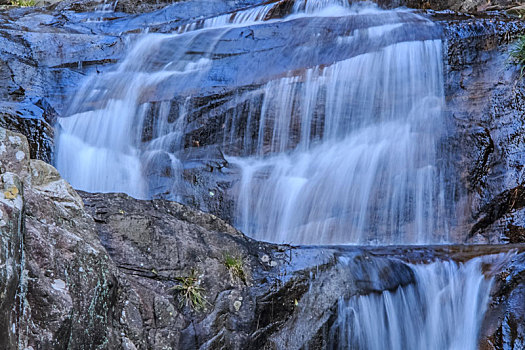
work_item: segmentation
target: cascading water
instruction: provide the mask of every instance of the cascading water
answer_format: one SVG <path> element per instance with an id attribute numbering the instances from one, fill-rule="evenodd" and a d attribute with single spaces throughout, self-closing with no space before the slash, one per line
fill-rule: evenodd
<path id="1" fill-rule="evenodd" d="M 323 69 L 315 68 L 307 71 L 301 82 L 295 76 L 266 84 L 255 148 L 260 157 L 232 158 L 232 162 L 240 165 L 243 171 L 237 202 L 238 226 L 258 239 L 306 244 L 371 243 L 426 243 L 446 240 L 442 211 L 444 205 L 443 190 L 436 158 L 436 145 L 442 125 L 443 88 L 441 63 L 441 43 L 437 41 L 401 43 L 389 46 L 377 52 L 363 54 Z M 294 152 L 285 153 L 294 141 L 298 143 Z M 373 28 L 368 35 L 375 31 L 380 33 L 391 28 Z M 298 116 L 296 121 L 291 118 L 296 112 Z M 277 155 L 264 156 L 269 151 Z"/>
<path id="2" fill-rule="evenodd" d="M 350 7 L 350 2 L 346 0 L 319 0 L 315 1 L 303 0 L 298 0 L 294 2 L 293 13 L 299 13 L 303 12 L 308 13 L 313 13 L 333 6 Z"/>
<path id="3" fill-rule="evenodd" d="M 150 198 L 169 188 L 169 199 L 178 199 L 178 188 L 185 169 L 177 154 L 185 147 L 187 128 L 194 127 L 199 115 L 194 99 L 221 93 L 229 98 L 222 115 L 211 115 L 219 121 L 223 146 L 232 168 L 240 169 L 241 176 L 231 194 L 235 201 L 235 224 L 252 237 L 266 241 L 308 244 L 407 244 L 449 241 L 446 210 L 451 210 L 436 147 L 444 130 L 442 53 L 439 30 L 428 20 L 407 11 L 383 11 L 368 6 L 352 7 L 345 1 L 296 1 L 290 17 L 265 21 L 275 5 L 271 4 L 186 24 L 175 29 L 176 34 L 144 34 L 116 70 L 89 77 L 76 94 L 67 117 L 59 118 L 56 156 L 57 168 L 76 188 L 93 192 L 124 192 L 139 198 Z M 460 266 L 450 261 L 412 267 L 418 282 L 392 291 L 340 300 L 337 320 L 332 328 L 332 348 L 379 349 L 474 349 L 492 281 L 482 275 L 479 258 Z M 267 35 L 278 31 L 298 29 L 301 35 Z M 271 39 L 254 40 L 259 33 Z M 235 47 L 236 40 L 241 40 L 243 46 Z"/>
<path id="4" fill-rule="evenodd" d="M 210 68 L 210 56 L 188 53 L 190 45 L 195 52 L 207 51 L 228 31 L 228 25 L 247 24 L 262 20 L 272 7 L 262 6 L 251 10 L 244 11 L 236 16 L 227 15 L 180 27 L 176 31 L 190 33 L 166 35 L 147 34 L 138 42 L 115 71 L 107 73 L 103 76 L 93 75 L 88 78 L 74 97 L 67 117 L 58 119 L 59 133 L 57 139 L 56 164 L 62 175 L 78 189 L 94 192 L 123 192 L 138 198 L 149 198 L 159 182 L 155 177 L 162 178 L 158 173 L 148 177 L 150 169 L 160 162 L 169 163 L 167 172 L 173 188 L 177 188 L 177 178 L 181 176 L 180 162 L 173 153 L 182 147 L 183 127 L 185 123 L 185 104 L 181 104 L 178 116 L 174 118 L 169 101 L 163 102 L 155 112 L 147 101 L 169 80 L 170 84 L 171 97 L 182 90 L 195 90 Z M 145 123 L 148 114 L 156 113 L 155 124 L 151 127 L 151 142 L 143 142 Z M 210 28 L 225 28 L 212 31 L 201 30 L 191 31 L 199 27 Z M 176 46 L 172 41 L 177 38 Z M 176 195 L 170 199 L 178 199 Z"/>
<path id="5" fill-rule="evenodd" d="M 436 38 L 436 29 L 429 21 L 407 12 L 383 11 L 367 7 L 343 8 L 338 1 L 296 3 L 295 11 L 303 11 L 281 20 L 275 20 L 274 26 L 285 22 L 312 23 L 313 29 L 331 20 L 341 20 L 341 34 L 333 34 L 330 48 L 307 41 L 309 46 L 299 47 L 284 42 L 283 54 L 294 57 L 287 70 L 272 73 L 283 78 L 271 79 L 238 99 L 251 100 L 250 107 L 239 115 L 226 115 L 225 134 L 235 138 L 244 124 L 242 158 L 230 158 L 230 162 L 242 168 L 242 178 L 233 194 L 236 203 L 235 224 L 250 235 L 261 240 L 307 244 L 421 243 L 446 241 L 447 228 L 444 219 L 445 196 L 436 157 L 436 145 L 442 129 L 443 90 L 440 40 Z M 78 92 L 69 116 L 60 120 L 61 131 L 58 138 L 57 167 L 76 188 L 89 191 L 121 191 L 140 198 L 147 198 L 165 186 L 167 179 L 172 182 L 171 199 L 175 199 L 182 167 L 175 153 L 183 147 L 184 128 L 193 111 L 181 101 L 177 112 L 173 113 L 170 100 L 176 97 L 187 101 L 200 89 L 223 84 L 249 84 L 250 70 L 242 71 L 243 67 L 217 67 L 216 58 L 224 54 L 220 45 L 227 45 L 232 27 L 249 28 L 265 18 L 274 5 L 270 4 L 235 14 L 205 20 L 198 26 L 206 28 L 177 35 L 148 35 L 137 43 L 116 71 L 89 79 Z M 276 68 L 270 62 L 253 75 L 254 81 Z M 149 135 L 144 134 L 145 122 L 152 114 L 156 114 Z M 252 121 L 242 121 L 245 115 L 253 116 L 257 125 L 253 131 Z M 222 75 L 225 69 L 232 75 L 215 79 L 217 74 Z M 162 102 L 153 109 L 149 100 Z M 301 65 L 314 65 L 301 71 Z M 312 32 L 312 41 L 320 34 Z"/>
<path id="6" fill-rule="evenodd" d="M 259 239 L 275 242 L 307 244 L 392 243 L 423 243 L 447 241 L 447 226 L 444 220 L 445 197 L 441 172 L 436 161 L 437 143 L 443 127 L 442 109 L 444 101 L 440 40 L 410 41 L 396 43 L 325 67 L 317 67 L 306 70 L 303 75 L 284 78 L 265 84 L 262 105 L 255 114 L 259 114 L 258 131 L 248 130 L 252 123 L 246 123 L 245 135 L 258 135 L 244 141 L 244 150 L 254 150 L 257 156 L 229 159 L 242 168 L 242 178 L 238 187 L 236 221 L 240 229 Z M 385 37 L 400 25 L 388 24 L 363 30 L 354 38 L 340 39 L 366 42 L 374 37 Z M 230 122 L 232 139 L 238 134 L 235 114 Z M 410 33 L 402 32 L 395 34 L 408 37 Z"/>
<path id="7" fill-rule="evenodd" d="M 485 277 L 482 270 L 483 258 L 476 258 L 463 264 L 448 261 L 436 262 L 426 265 L 411 265 L 415 277 L 415 283 L 392 291 L 353 297 L 347 300 L 341 299 L 338 304 L 338 316 L 330 331 L 330 349 L 408 350 L 424 349 L 429 350 L 472 350 L 477 349 L 480 328 L 487 305 L 492 281 L 491 277 Z"/>

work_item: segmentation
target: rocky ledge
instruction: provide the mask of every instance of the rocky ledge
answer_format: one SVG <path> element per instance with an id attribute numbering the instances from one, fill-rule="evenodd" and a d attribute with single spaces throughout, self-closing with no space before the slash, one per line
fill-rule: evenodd
<path id="1" fill-rule="evenodd" d="M 276 349 L 325 348 L 327 343 L 327 330 L 334 321 L 338 298 L 392 290 L 414 282 L 414 275 L 406 262 L 426 262 L 438 259 L 467 260 L 475 256 L 513 250 L 514 257 L 507 265 L 488 268 L 496 277 L 492 293 L 492 302 L 483 327 L 483 349 L 517 348 L 524 338 L 525 302 L 525 246 L 488 246 L 359 248 L 355 247 L 303 247 L 279 246 L 252 240 L 215 216 L 198 211 L 178 203 L 161 200 L 140 201 L 121 194 L 78 194 L 50 165 L 39 160 L 30 159 L 28 141 L 21 135 L 0 128 L 1 187 L 0 196 L 0 349 L 13 349 Z"/>

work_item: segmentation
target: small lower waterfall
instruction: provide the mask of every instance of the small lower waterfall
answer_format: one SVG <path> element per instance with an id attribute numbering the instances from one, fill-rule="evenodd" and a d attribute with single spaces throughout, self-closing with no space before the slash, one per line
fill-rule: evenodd
<path id="1" fill-rule="evenodd" d="M 391 291 L 361 296 L 355 296 L 347 300 L 341 299 L 338 304 L 337 318 L 330 331 L 330 349 L 407 350 L 473 350 L 477 349 L 480 329 L 487 306 L 492 279 L 491 277 L 485 277 L 482 270 L 483 258 L 476 258 L 463 264 L 447 261 L 436 262 L 426 265 L 411 265 L 416 277 L 416 283 Z"/>

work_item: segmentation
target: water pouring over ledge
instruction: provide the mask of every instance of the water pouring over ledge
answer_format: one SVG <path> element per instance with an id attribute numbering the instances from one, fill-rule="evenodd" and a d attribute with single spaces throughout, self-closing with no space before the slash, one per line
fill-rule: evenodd
<path id="1" fill-rule="evenodd" d="M 297 83 L 295 78 L 282 79 L 266 86 L 255 147 L 258 156 L 245 158 L 231 158 L 231 162 L 240 164 L 243 174 L 236 203 L 239 228 L 259 239 L 288 243 L 315 244 L 381 243 L 385 244 L 442 242 L 447 237 L 432 234 L 447 231 L 443 220 L 444 194 L 436 159 L 437 142 L 441 132 L 443 100 L 440 41 L 397 43 L 380 51 L 364 54 L 335 64 L 323 70 L 309 70 L 303 82 Z M 289 153 L 291 136 L 294 131 L 298 134 L 295 150 Z M 291 120 L 292 108 L 300 110 L 297 121 Z M 324 120 L 319 126 L 319 114 Z M 272 152 L 271 156 L 262 156 L 267 152 Z"/>
<path id="2" fill-rule="evenodd" d="M 184 129 L 194 116 L 190 99 L 196 94 L 245 86 L 257 86 L 254 90 L 231 99 L 230 104 L 248 100 L 250 107 L 239 115 L 235 108 L 225 114 L 224 144 L 230 143 L 229 135 L 242 144 L 244 149 L 228 159 L 242 169 L 242 178 L 231 193 L 235 197 L 237 226 L 253 237 L 269 241 L 310 244 L 418 243 L 447 241 L 447 226 L 443 215 L 446 197 L 442 185 L 442 173 L 436 162 L 436 144 L 442 129 L 443 88 L 439 31 L 429 21 L 409 12 L 380 10 L 366 7 L 346 8 L 326 2 L 295 3 L 297 13 L 287 18 L 261 22 L 260 12 L 269 8 L 253 10 L 257 14 L 232 17 L 249 19 L 247 23 L 225 23 L 221 20 L 217 26 L 180 34 L 160 35 L 150 34 L 138 42 L 114 72 L 88 78 L 75 97 L 69 117 L 59 119 L 61 129 L 57 142 L 57 167 L 75 187 L 86 191 L 125 192 L 139 198 L 154 196 L 160 177 L 165 182 L 167 173 L 173 188 L 171 199 L 177 199 L 177 184 L 181 181 L 181 165 L 176 153 L 183 148 Z M 290 30 L 303 29 L 300 38 L 276 37 L 274 42 L 256 42 L 246 34 L 239 49 L 232 46 L 232 38 L 250 30 L 256 38 L 261 31 Z M 166 165 L 162 173 L 149 170 L 160 163 Z M 145 141 L 143 128 L 151 127 L 151 137 Z M 162 106 L 153 110 L 151 101 Z M 173 98 L 181 101 L 174 107 Z"/>
<path id="3" fill-rule="evenodd" d="M 341 298 L 338 303 L 337 317 L 330 329 L 328 338 L 330 342 L 327 349 L 410 350 L 426 349 L 431 350 L 477 350 L 480 329 L 489 298 L 489 294 L 494 278 L 483 276 L 482 265 L 488 260 L 505 260 L 505 254 L 495 256 L 479 257 L 462 264 L 451 261 L 442 261 L 424 265 L 410 265 L 415 277 L 415 283 L 404 286 L 391 291 L 354 296 L 348 299 Z"/>

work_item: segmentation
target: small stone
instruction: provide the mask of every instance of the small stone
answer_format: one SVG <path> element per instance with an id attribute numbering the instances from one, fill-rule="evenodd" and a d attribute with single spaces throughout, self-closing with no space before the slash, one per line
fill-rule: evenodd
<path id="1" fill-rule="evenodd" d="M 59 291 L 64 292 L 66 288 L 66 284 L 63 280 L 59 279 L 55 279 L 52 284 L 51 287 L 56 290 Z"/>
<path id="2" fill-rule="evenodd" d="M 272 260 L 270 263 L 270 266 L 273 267 L 277 266 L 279 264 L 277 262 Z"/>
<path id="3" fill-rule="evenodd" d="M 239 311 L 242 305 L 242 302 L 238 300 L 236 300 L 233 304 L 233 305 L 235 309 L 235 311 Z"/>
<path id="4" fill-rule="evenodd" d="M 265 255 L 262 256 L 261 259 L 262 262 L 267 263 L 270 261 L 270 257 L 269 256 L 265 254 Z"/>
<path id="5" fill-rule="evenodd" d="M 20 161 L 25 158 L 25 153 L 23 151 L 20 151 L 16 152 L 15 156 L 18 161 Z"/>

